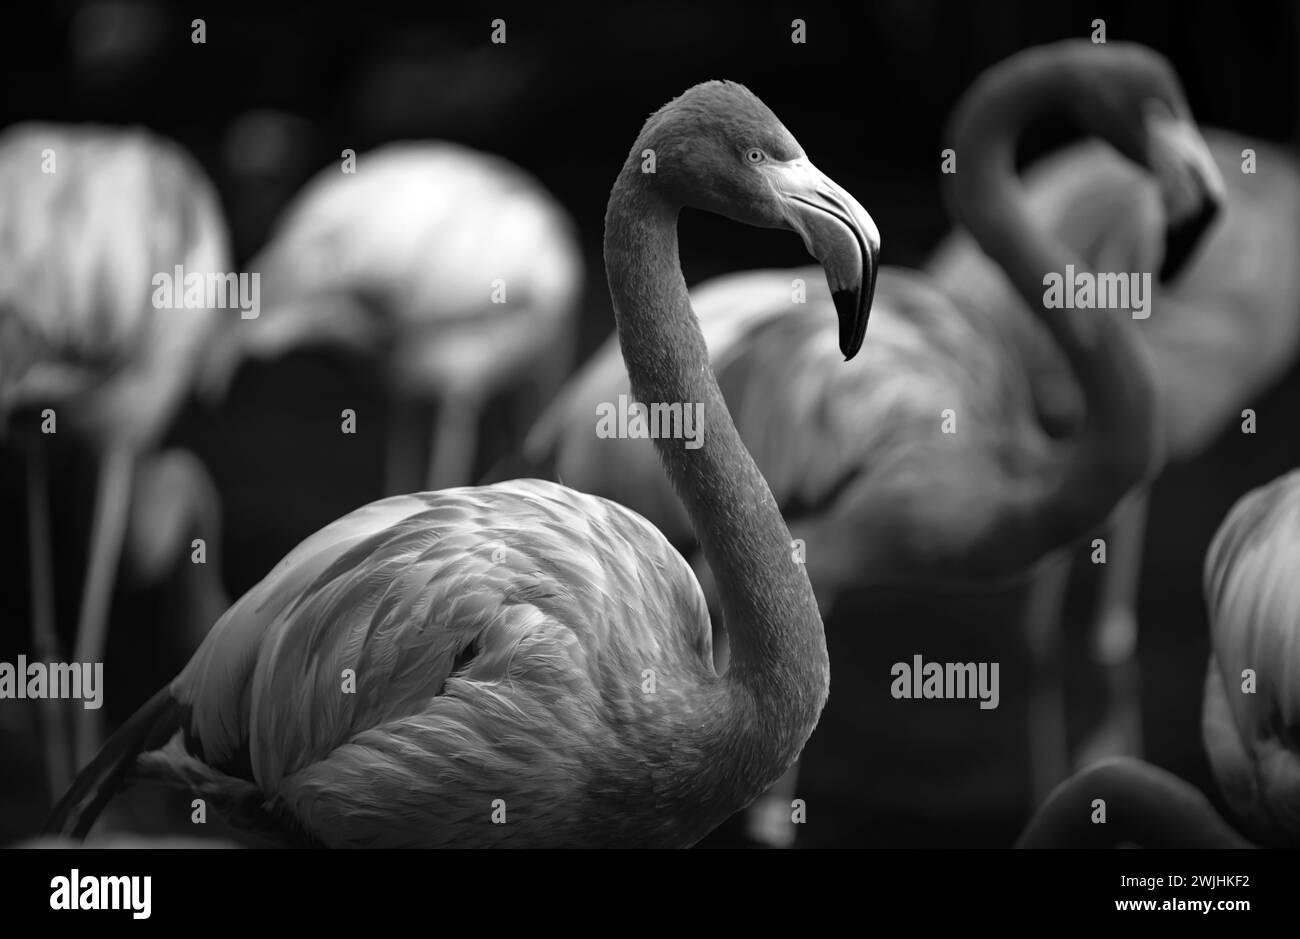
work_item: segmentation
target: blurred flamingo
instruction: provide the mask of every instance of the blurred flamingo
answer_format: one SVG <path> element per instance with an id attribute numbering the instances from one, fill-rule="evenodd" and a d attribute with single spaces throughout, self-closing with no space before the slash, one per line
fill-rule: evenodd
<path id="1" fill-rule="evenodd" d="M 1210 616 L 1212 649 L 1203 699 L 1203 738 L 1215 777 L 1239 829 L 1261 844 L 1283 846 L 1300 843 L 1300 670 L 1300 595 L 1295 576 L 1300 566 L 1300 469 L 1250 493 L 1237 502 L 1215 536 L 1205 561 L 1205 595 Z M 1019 842 L 1024 847 L 1074 847 L 1128 842 L 1150 847 L 1239 847 L 1251 844 L 1216 814 L 1205 798 L 1185 781 L 1140 761 L 1121 757 L 1088 769 L 1063 784 L 1038 811 Z M 1092 825 L 1093 799 L 1106 799 L 1107 825 Z"/>
<path id="2" fill-rule="evenodd" d="M 225 232 L 217 198 L 200 168 L 177 145 L 143 130 L 31 123 L 13 126 L 0 135 L 0 426 L 20 437 L 28 455 L 28 512 L 34 653 L 45 662 L 62 659 L 55 622 L 44 432 L 69 430 L 93 450 L 99 465 L 89 554 L 72 659 L 79 662 L 103 662 L 113 582 L 127 524 L 133 468 L 139 456 L 153 448 L 187 393 L 199 356 L 217 326 L 217 310 L 156 308 L 154 274 L 223 272 L 227 265 Z M 71 770 L 91 758 L 98 745 L 96 711 L 77 709 L 74 755 L 67 751 L 62 706 L 49 701 L 44 731 L 50 787 L 56 793 L 66 786 Z M 53 426 L 42 412 L 53 410 Z"/>
<path id="3" fill-rule="evenodd" d="M 174 778 L 231 812 L 330 846 L 551 845 L 690 845 L 754 798 L 792 763 L 815 726 L 827 694 L 829 666 L 821 620 L 806 573 L 789 558 L 789 531 L 727 413 L 683 282 L 677 250 L 677 215 L 686 205 L 757 226 L 798 230 L 834 289 L 843 357 L 852 358 L 862 344 L 874 283 L 878 235 L 865 209 L 812 165 L 778 119 L 742 85 L 711 81 L 691 89 L 650 117 L 626 160 L 609 197 L 605 239 L 606 268 L 633 389 L 645 400 L 701 403 L 710 446 L 688 450 L 679 441 L 657 440 L 666 469 L 697 527 L 731 630 L 734 663 L 723 677 L 714 671 L 707 609 L 690 567 L 651 524 L 615 503 L 535 479 L 394 497 L 367 505 L 307 538 L 223 616 L 184 671 L 117 732 L 56 808 L 50 830 L 83 835 L 132 767 Z M 657 174 L 640 172 L 645 148 L 660 154 Z"/>
<path id="4" fill-rule="evenodd" d="M 1176 221 L 1196 220 L 1213 198 L 1179 83 L 1165 61 L 1141 47 L 1068 42 L 1018 53 L 982 75 L 957 107 L 948 137 L 961 156 L 960 173 L 945 177 L 951 207 L 1025 297 L 995 314 L 967 301 L 961 283 L 943 293 L 923 274 L 888 268 L 880 276 L 871 342 L 858 368 L 833 369 L 837 337 L 825 318 L 810 314 L 832 303 L 809 270 L 765 271 L 721 278 L 698 287 L 693 295 L 721 386 L 741 432 L 805 551 L 809 575 L 825 614 L 840 592 L 876 585 L 920 587 L 929 603 L 937 592 L 966 592 L 1018 579 L 1036 585 L 1006 619 L 1020 624 L 1044 669 L 1050 666 L 1062 588 L 1058 552 L 1105 519 L 1126 494 L 1148 477 L 1158 459 L 1153 398 L 1137 341 L 1116 313 L 1042 309 L 1043 275 L 1080 262 L 1069 246 L 1040 226 L 1020 195 L 1009 155 L 1024 124 L 1041 112 L 1063 107 L 1162 183 Z M 526 440 L 525 459 L 576 488 L 614 499 L 649 517 L 682 551 L 690 548 L 689 527 L 656 471 L 653 452 L 644 440 L 604 440 L 591 432 L 596 406 L 628 393 L 628 381 L 611 340 L 566 387 Z M 1028 375 L 1030 359 L 1017 318 L 1026 301 L 1086 395 L 1087 413 L 1063 439 L 1051 408 Z M 1038 677 L 1030 715 L 1035 784 L 1040 799 L 1064 775 L 1064 718 L 1051 672 Z M 771 843 L 790 839 L 790 776 L 752 821 L 755 835 Z M 1149 97 L 1166 110 L 1147 119 L 1135 104 Z M 944 433 L 944 415 L 951 409 L 957 433 Z"/>
<path id="5" fill-rule="evenodd" d="M 1176 284 L 1160 288 L 1153 300 L 1150 318 L 1135 323 L 1154 375 L 1168 455 L 1174 462 L 1189 459 L 1243 419 L 1242 410 L 1286 374 L 1300 347 L 1300 269 L 1294 261 L 1300 250 L 1300 165 L 1284 151 L 1263 141 L 1208 127 L 1204 138 L 1225 185 L 1222 215 Z M 1025 174 L 1029 211 L 1084 258 L 1088 270 L 1120 272 L 1157 270 L 1162 262 L 1162 232 L 1167 224 L 1164 197 L 1157 183 L 1104 147 L 1087 140 L 1038 162 Z M 1147 511 L 1147 495 L 1144 490 L 1118 512 L 1105 533 L 1107 564 L 1099 568 L 1100 584 L 1092 635 L 1093 653 L 1106 678 L 1108 712 L 1077 758 L 1083 766 L 1106 754 L 1138 754 L 1141 749 L 1141 720 L 1138 688 L 1136 601 Z M 992 312 L 1013 311 L 1019 302 L 1016 290 L 966 234 L 952 234 L 926 267 L 943 289 L 963 292 L 970 302 Z M 1042 328 L 1022 316 L 1034 376 L 1065 422 L 1081 406 L 1065 365 Z"/>
<path id="6" fill-rule="evenodd" d="M 386 488 L 388 494 L 466 484 L 473 474 L 481 410 L 492 394 L 511 388 L 521 421 L 532 417 L 527 409 L 546 399 L 568 370 L 583 269 L 573 223 L 561 206 L 532 178 L 505 160 L 447 142 L 394 143 L 356 157 L 355 174 L 333 167 L 320 171 L 284 213 L 269 243 L 248 266 L 262 276 L 264 310 L 258 318 L 243 321 L 211 359 L 207 381 L 212 394 L 221 393 L 244 358 L 269 359 L 306 345 L 331 345 L 379 359 L 392 394 Z M 420 446 L 428 427 L 420 402 L 437 401 L 436 433 L 427 452 Z"/>

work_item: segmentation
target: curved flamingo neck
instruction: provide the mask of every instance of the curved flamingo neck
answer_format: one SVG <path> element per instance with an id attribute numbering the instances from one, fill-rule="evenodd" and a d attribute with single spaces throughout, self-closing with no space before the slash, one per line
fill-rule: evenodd
<path id="1" fill-rule="evenodd" d="M 729 737 L 740 741 L 762 783 L 772 782 L 791 763 L 816 724 L 827 694 L 830 670 L 822 622 L 804 567 L 792 559 L 791 537 L 768 486 L 741 440 L 719 390 L 681 271 L 677 237 L 678 209 L 654 192 L 640 172 L 640 161 L 629 158 L 611 193 L 606 218 L 604 254 L 620 342 L 635 399 L 645 403 L 702 404 L 704 434 L 699 449 L 686 449 L 681 440 L 654 440 L 666 470 L 691 519 L 696 537 L 715 577 L 732 646 L 731 665 L 720 683 Z"/>
<path id="2" fill-rule="evenodd" d="M 1083 315 L 1057 318 L 1056 313 L 1080 314 L 1079 310 L 1045 311 L 1043 307 L 1043 275 L 1048 272 L 1063 273 L 1067 263 L 1083 269 L 1083 262 L 1049 229 L 1034 218 L 1015 170 L 1015 147 L 1023 132 L 1036 118 L 1055 111 L 1072 110 L 1076 95 L 1085 94 L 1066 69 L 1044 52 L 1026 56 L 1021 68 L 996 68 L 979 78 L 954 113 L 949 131 L 958 155 L 958 172 L 950 175 L 951 208 L 984 250 L 1002 268 L 1031 309 L 1051 325 L 1063 322 L 1062 343 L 1066 352 L 1088 341 L 1099 317 Z"/>
<path id="3" fill-rule="evenodd" d="M 1088 270 L 1090 266 L 1034 217 L 1015 169 L 1015 145 L 1025 128 L 1041 114 L 1063 111 L 1082 116 L 1079 100 L 1096 92 L 1085 71 L 1049 48 L 1025 55 L 1016 68 L 997 68 L 980 77 L 953 116 L 949 134 L 958 155 L 958 171 L 946 177 L 950 207 L 983 249 L 1001 267 L 1031 311 L 1043 323 L 1066 358 L 1088 405 L 1080 434 L 1068 443 L 1074 448 L 1045 498 L 1052 501 L 1053 515 L 1045 515 L 1041 524 L 1054 527 L 1051 537 L 1057 541 L 1077 535 L 1080 528 L 1102 521 L 1098 516 L 1153 471 L 1159 450 L 1156 395 L 1148 364 L 1127 313 L 1102 309 L 1047 309 L 1044 304 L 1044 275 Z"/>

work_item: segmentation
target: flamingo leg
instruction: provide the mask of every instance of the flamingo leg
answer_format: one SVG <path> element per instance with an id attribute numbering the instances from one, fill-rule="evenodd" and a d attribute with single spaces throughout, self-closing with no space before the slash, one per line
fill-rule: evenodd
<path id="1" fill-rule="evenodd" d="M 1053 556 L 1046 561 L 1031 585 L 1025 612 L 1025 633 L 1033 666 L 1030 689 L 1029 735 L 1031 786 L 1034 805 L 1040 804 L 1066 776 L 1068 761 L 1063 646 L 1063 609 L 1071 564 L 1065 556 Z"/>
<path id="2" fill-rule="evenodd" d="M 1082 768 L 1107 757 L 1120 756 L 1140 757 L 1142 751 L 1139 665 L 1137 655 L 1138 628 L 1136 610 L 1148 505 L 1147 493 L 1141 493 L 1117 509 L 1106 530 L 1107 563 L 1101 572 L 1100 597 L 1089 640 L 1093 662 L 1100 671 L 1105 694 L 1106 712 L 1101 725 L 1080 749 L 1075 765 Z"/>
<path id="3" fill-rule="evenodd" d="M 62 657 L 57 631 L 53 592 L 53 569 L 49 513 L 48 484 L 43 443 L 37 439 L 28 454 L 28 521 L 33 651 L 39 660 L 47 663 L 60 661 Z M 42 725 L 47 781 L 52 801 L 58 798 L 71 784 L 71 749 L 69 745 L 66 708 L 58 698 L 48 697 L 41 700 Z"/>
<path id="4" fill-rule="evenodd" d="M 116 444 L 109 447 L 100 465 L 92 524 L 90 554 L 83 590 L 73 661 L 84 663 L 101 663 L 104 656 L 113 586 L 126 532 L 134 458 L 132 450 L 125 445 Z M 86 765 L 94 755 L 100 743 L 101 733 L 100 711 L 96 709 L 79 709 L 78 719 L 74 723 L 75 755 L 77 768 Z"/>
<path id="5" fill-rule="evenodd" d="M 439 405 L 436 430 L 433 436 L 426 487 L 431 491 L 470 484 L 477 456 L 477 444 L 480 409 L 478 397 L 471 393 L 447 393 Z"/>

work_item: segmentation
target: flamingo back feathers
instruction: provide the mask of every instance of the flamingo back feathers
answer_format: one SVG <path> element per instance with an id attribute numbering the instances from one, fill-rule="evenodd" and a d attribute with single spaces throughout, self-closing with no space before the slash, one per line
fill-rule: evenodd
<path id="1" fill-rule="evenodd" d="M 1202 732 L 1220 788 L 1237 814 L 1257 833 L 1273 831 L 1294 842 L 1300 835 L 1300 591 L 1296 591 L 1296 576 L 1300 569 L 1300 471 L 1295 471 L 1240 499 L 1218 531 L 1205 560 L 1205 589 L 1211 624 L 1212 653 L 1206 687 Z M 1246 668 L 1255 674 L 1254 692 L 1245 692 Z"/>
<path id="2" fill-rule="evenodd" d="M 698 584 L 682 557 L 644 520 L 615 504 L 533 479 L 386 499 L 353 512 L 307 539 L 227 612 L 171 690 L 191 711 L 189 735 L 208 763 L 232 761 L 246 748 L 253 777 L 272 802 L 331 844 L 454 844 L 464 824 L 487 825 L 469 840 L 539 836 L 564 812 L 577 811 L 594 787 L 612 799 L 615 779 L 653 799 L 664 787 L 687 784 L 672 777 L 675 747 L 685 756 L 694 745 L 687 727 L 703 727 L 698 690 L 713 682 L 709 622 Z M 493 793 L 515 807 L 521 822 L 494 831 L 490 819 Z M 646 669 L 658 676 L 655 694 L 643 693 Z M 347 668 L 356 679 L 353 693 L 345 689 Z"/>

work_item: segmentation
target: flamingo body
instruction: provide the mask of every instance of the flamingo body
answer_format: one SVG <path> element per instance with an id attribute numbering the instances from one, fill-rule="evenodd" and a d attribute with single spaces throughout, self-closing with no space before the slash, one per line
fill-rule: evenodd
<path id="1" fill-rule="evenodd" d="M 249 264 L 264 282 L 263 313 L 246 322 L 209 356 L 204 383 L 210 393 L 226 387 L 243 358 L 270 359 L 305 345 L 333 346 L 379 362 L 390 392 L 386 493 L 463 486 L 474 477 L 481 411 L 495 394 L 508 389 L 514 422 L 526 426 L 569 368 L 583 266 L 573 224 L 564 210 L 530 175 L 502 159 L 443 142 L 392 143 L 358 157 L 355 174 L 334 166 L 320 172 L 285 211 L 267 247 Z M 428 448 L 420 443 L 429 419 L 421 410 L 430 401 L 439 407 Z"/>
<path id="2" fill-rule="evenodd" d="M 1051 441 L 1038 426 L 1023 371 L 1005 366 L 1007 350 L 992 318 L 966 314 L 917 272 L 884 267 L 877 282 L 869 343 L 854 366 L 843 368 L 834 322 L 826 314 L 833 300 L 817 268 L 728 274 L 695 287 L 691 297 L 733 420 L 789 521 L 817 525 L 818 537 L 809 541 L 809 564 L 819 596 L 833 597 L 841 588 L 871 579 L 914 579 L 944 572 L 950 577 L 1021 573 L 985 549 L 1002 496 L 1051 457 Z M 550 465 L 565 485 L 613 499 L 650 518 L 675 545 L 690 545 L 689 523 L 662 474 L 649 439 L 598 439 L 593 431 L 597 406 L 630 391 L 615 337 L 586 363 L 529 435 L 525 449 L 530 462 Z M 958 433 L 943 433 L 943 411 L 955 411 Z M 803 280 L 806 302 L 792 301 L 791 284 Z M 971 497 L 984 488 L 988 498 Z"/>
<path id="3" fill-rule="evenodd" d="M 503 381 L 541 351 L 567 342 L 582 278 L 582 265 L 573 227 L 563 209 L 527 174 L 504 160 L 450 143 L 396 143 L 359 156 L 355 175 L 332 167 L 319 173 L 286 210 L 265 250 L 250 264 L 265 280 L 264 313 L 241 332 L 244 351 L 264 358 L 310 342 L 334 343 L 389 358 L 389 378 L 406 394 L 440 395 Z"/>
<path id="4" fill-rule="evenodd" d="M 209 308 L 157 309 L 152 303 L 155 273 L 171 276 L 176 265 L 201 274 L 226 271 L 226 234 L 214 191 L 194 162 L 176 146 L 143 130 L 22 123 L 0 134 L 0 417 L 28 406 L 54 407 L 60 419 L 102 448 L 113 442 L 143 447 L 157 439 L 187 392 L 196 366 L 222 315 Z M 52 153 L 54 173 L 42 173 L 46 152 Z"/>
<path id="5" fill-rule="evenodd" d="M 428 846 L 476 844 L 673 844 L 699 837 L 716 809 L 704 795 L 714 782 L 690 767 L 721 742 L 699 739 L 700 716 L 713 675 L 707 611 L 691 569 L 651 524 L 616 504 L 534 479 L 497 485 L 391 498 L 354 511 L 306 539 L 225 614 L 171 689 L 186 708 L 189 748 L 216 768 L 246 761 L 263 799 L 319 841 L 330 846 Z M 696 791 L 702 801 L 688 816 L 650 809 Z M 506 823 L 492 822 L 495 799 L 504 800 Z M 355 693 L 344 693 L 345 668 L 355 673 Z M 654 693 L 643 692 L 647 668 L 655 673 Z"/>
<path id="6" fill-rule="evenodd" d="M 1300 837 L 1300 671 L 1300 594 L 1295 577 L 1300 568 L 1300 471 L 1294 471 L 1240 499 L 1220 528 L 1206 557 L 1205 586 L 1211 624 L 1212 655 L 1207 675 L 1203 708 L 1203 736 L 1217 783 L 1237 817 L 1248 831 L 1265 840 L 1295 843 Z M 1253 691 L 1247 692 L 1247 668 L 1255 675 Z"/>

